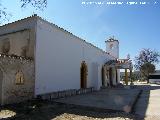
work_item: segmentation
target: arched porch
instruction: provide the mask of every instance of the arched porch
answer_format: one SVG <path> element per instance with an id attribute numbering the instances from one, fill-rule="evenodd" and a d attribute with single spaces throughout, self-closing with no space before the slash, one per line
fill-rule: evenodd
<path id="1" fill-rule="evenodd" d="M 131 60 L 127 59 L 118 59 L 116 60 L 111 60 L 105 63 L 104 67 L 103 65 L 104 69 L 104 73 L 105 71 L 104 78 L 106 78 L 102 80 L 103 82 L 102 81 L 103 85 L 101 85 L 105 87 L 108 86 L 115 86 L 120 83 L 120 69 L 124 69 L 125 71 L 125 80 L 124 80 L 126 85 L 128 85 L 129 76 L 127 70 L 131 71 L 130 72 L 130 76 L 132 76 L 132 64 Z"/>

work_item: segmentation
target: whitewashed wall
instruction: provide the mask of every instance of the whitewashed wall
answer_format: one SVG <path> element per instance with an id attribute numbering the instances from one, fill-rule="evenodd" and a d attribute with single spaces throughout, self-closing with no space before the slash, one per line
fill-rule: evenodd
<path id="1" fill-rule="evenodd" d="M 40 19 L 39 18 L 37 22 L 36 47 L 36 57 L 35 61 L 36 67 L 35 93 L 36 95 L 56 91 L 68 89 L 79 89 L 80 87 L 80 69 L 81 63 L 82 61 L 86 61 L 88 68 L 88 74 L 87 87 L 89 87 L 93 86 L 98 89 L 101 85 L 101 70 L 102 64 L 104 64 L 109 59 L 107 54 L 99 49 L 94 47 L 91 45 L 81 40 L 77 37 L 59 28 L 58 27 Z"/>

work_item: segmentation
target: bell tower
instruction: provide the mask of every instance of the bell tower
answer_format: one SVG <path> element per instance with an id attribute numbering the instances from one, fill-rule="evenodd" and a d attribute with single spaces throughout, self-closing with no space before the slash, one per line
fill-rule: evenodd
<path id="1" fill-rule="evenodd" d="M 106 46 L 106 52 L 118 59 L 119 57 L 119 41 L 114 38 L 114 37 L 115 36 L 111 37 L 106 41 L 105 40 Z"/>

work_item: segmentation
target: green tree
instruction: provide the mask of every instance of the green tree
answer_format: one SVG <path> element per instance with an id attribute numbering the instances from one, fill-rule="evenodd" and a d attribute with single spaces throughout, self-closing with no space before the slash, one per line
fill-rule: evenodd
<path id="1" fill-rule="evenodd" d="M 155 70 L 155 66 L 158 62 L 159 64 L 159 59 L 160 55 L 157 51 L 149 49 L 144 49 L 140 51 L 139 55 L 135 57 L 135 63 L 134 67 L 141 72 L 143 78 L 144 77 L 148 82 L 148 79 L 149 73 L 153 73 Z"/>
<path id="2" fill-rule="evenodd" d="M 143 76 L 147 81 L 148 84 L 149 82 L 149 78 L 148 80 L 149 73 L 154 73 L 155 71 L 155 65 L 154 65 L 150 63 L 145 63 L 141 66 L 140 70 Z"/>

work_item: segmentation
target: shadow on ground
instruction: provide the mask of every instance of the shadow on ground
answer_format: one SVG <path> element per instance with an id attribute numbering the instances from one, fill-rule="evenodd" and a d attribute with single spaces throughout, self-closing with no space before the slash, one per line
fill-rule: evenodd
<path id="1" fill-rule="evenodd" d="M 144 85 L 140 85 L 134 86 L 137 88 L 142 90 L 142 92 L 137 100 L 135 105 L 133 109 L 133 113 L 137 115 L 143 119 L 145 119 L 147 110 L 149 103 L 150 96 L 151 92 L 151 90 L 155 90 L 160 89 L 160 86 L 150 85 L 152 84 L 146 85 L 148 84 Z"/>
<path id="2" fill-rule="evenodd" d="M 26 120 L 30 119 L 31 120 L 49 120 L 53 119 L 58 120 L 69 120 L 74 118 L 85 119 L 85 120 L 89 119 L 95 119 L 97 120 L 98 117 L 98 119 L 109 118 L 122 118 L 137 119 L 136 116 L 132 115 L 133 114 L 128 114 L 121 112 L 115 112 L 103 111 L 93 110 L 85 108 L 79 108 L 75 106 L 71 106 L 63 104 L 55 103 L 56 102 L 40 101 L 28 101 L 28 102 L 12 105 L 5 106 L 1 108 L 1 111 L 6 110 L 8 110 L 8 112 L 4 114 L 9 116 L 8 118 L 3 118 L 3 120 L 15 120 L 13 119 L 20 120 L 24 119 Z M 17 114 L 13 116 L 8 114 L 12 114 L 12 112 L 16 113 Z M 2 118 L 2 115 L 1 116 Z"/>
<path id="3" fill-rule="evenodd" d="M 160 86 L 140 85 L 139 85 L 135 87 L 139 89 L 143 89 L 143 91 L 140 97 L 137 101 L 134 108 L 134 112 L 129 114 L 122 112 L 105 111 L 101 111 L 94 109 L 89 109 L 84 107 L 80 107 L 69 105 L 61 104 L 53 102 L 37 100 L 29 101 L 22 103 L 10 105 L 8 105 L 1 107 L 0 118 L 3 118 L 3 120 L 15 120 L 13 119 L 20 120 L 45 120 L 49 120 L 53 119 L 58 120 L 70 120 L 74 118 L 76 118 L 80 120 L 82 119 L 89 120 L 93 119 L 98 120 L 104 119 L 105 118 L 110 119 L 114 118 L 115 119 L 130 119 L 135 120 L 144 119 L 149 100 L 150 92 L 150 90 L 160 89 Z M 138 114 L 139 111 L 142 114 Z"/>

